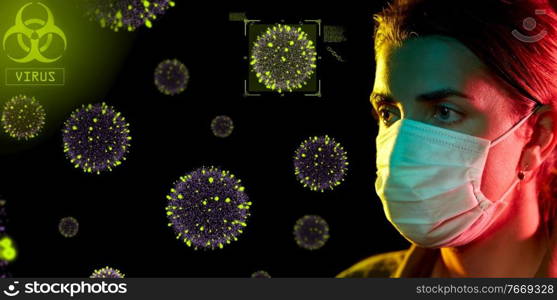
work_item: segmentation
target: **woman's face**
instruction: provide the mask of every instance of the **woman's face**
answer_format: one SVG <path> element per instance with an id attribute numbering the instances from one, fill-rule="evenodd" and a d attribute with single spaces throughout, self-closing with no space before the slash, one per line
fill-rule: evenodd
<path id="1" fill-rule="evenodd" d="M 407 40 L 399 47 L 385 42 L 378 52 L 375 82 L 371 98 L 372 105 L 379 122 L 379 130 L 383 130 L 403 117 L 490 140 L 494 140 L 512 127 L 517 120 L 512 111 L 511 105 L 519 101 L 510 98 L 502 87 L 488 74 L 480 60 L 469 50 L 459 42 L 447 37 L 430 36 Z M 523 126 L 490 149 L 483 175 L 481 190 L 492 202 L 498 200 L 517 176 L 522 149 L 526 143 L 525 134 L 528 126 Z M 510 210 L 506 210 L 497 221 L 504 222 Z"/>

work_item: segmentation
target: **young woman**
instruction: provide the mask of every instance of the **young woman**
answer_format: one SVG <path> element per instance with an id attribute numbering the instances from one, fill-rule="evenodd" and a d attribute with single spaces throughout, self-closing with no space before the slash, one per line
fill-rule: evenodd
<path id="1" fill-rule="evenodd" d="M 557 277 L 556 216 L 557 198 L 557 113 L 557 15 L 546 0 L 398 0 L 376 17 L 377 25 L 375 34 L 376 74 L 371 98 L 374 116 L 378 121 L 376 191 L 382 203 L 387 218 L 404 237 L 412 243 L 409 249 L 376 255 L 362 261 L 341 273 L 341 277 Z"/>

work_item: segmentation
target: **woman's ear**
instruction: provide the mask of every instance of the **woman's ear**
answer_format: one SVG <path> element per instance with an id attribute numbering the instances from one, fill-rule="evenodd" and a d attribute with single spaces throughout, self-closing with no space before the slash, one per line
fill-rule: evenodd
<path id="1" fill-rule="evenodd" d="M 536 170 L 554 150 L 557 144 L 557 140 L 556 136 L 557 130 L 557 112 L 549 105 L 542 105 L 532 117 L 536 119 L 530 139 L 529 143 L 524 148 L 520 165 L 521 170 L 526 171 L 526 172 Z"/>

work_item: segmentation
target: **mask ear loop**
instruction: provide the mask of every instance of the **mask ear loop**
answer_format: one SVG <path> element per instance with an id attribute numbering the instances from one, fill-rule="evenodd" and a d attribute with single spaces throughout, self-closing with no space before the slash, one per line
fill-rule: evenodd
<path id="1" fill-rule="evenodd" d="M 490 147 L 493 147 L 514 131 L 517 127 L 518 128 L 525 122 L 529 119 L 529 117 L 533 115 L 542 105 L 538 104 L 531 112 L 524 117 L 517 123 L 514 125 L 503 134 L 491 142 Z"/>
<path id="2" fill-rule="evenodd" d="M 491 142 L 490 147 L 494 146 L 505 138 L 518 128 L 532 116 L 543 104 L 537 104 L 535 108 L 518 122 L 509 129 L 502 135 Z M 518 174 L 518 181 L 515 177 L 515 179 L 509 188 L 501 197 L 497 202 L 501 201 L 502 202 L 506 201 L 506 197 L 517 185 L 520 190 L 521 182 L 525 177 L 525 171 L 521 170 Z"/>
<path id="3" fill-rule="evenodd" d="M 546 243 L 549 245 L 542 259 L 534 277 L 553 277 L 553 275 L 548 273 L 547 269 L 549 266 L 548 260 L 549 261 L 552 254 L 551 251 L 553 250 L 550 244 L 548 244 L 552 242 L 552 235 L 557 234 L 557 226 L 554 225 L 554 228 L 548 228 L 548 226 L 542 226 L 541 232 Z M 523 169 L 520 170 L 517 176 L 519 181 L 524 180 L 526 171 L 524 169 L 528 169 L 528 163 L 526 163 Z M 519 126 L 534 113 L 544 104 L 538 103 L 534 110 L 523 119 L 519 122 L 517 126 Z M 514 127 L 513 128 L 503 135 L 504 137 L 511 132 Z M 520 190 L 522 185 L 520 182 L 517 187 L 518 190 Z M 501 140 L 501 138 L 497 138 L 495 144 Z"/>

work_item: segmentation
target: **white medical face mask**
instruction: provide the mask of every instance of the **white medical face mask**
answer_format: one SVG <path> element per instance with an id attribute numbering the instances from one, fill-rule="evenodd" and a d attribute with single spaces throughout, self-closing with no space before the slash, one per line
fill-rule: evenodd
<path id="1" fill-rule="evenodd" d="M 408 119 L 401 119 L 388 127 L 381 129 L 376 139 L 377 153 L 377 178 L 375 184 L 376 191 L 381 200 L 387 218 L 406 239 L 420 246 L 433 248 L 460 246 L 470 242 L 483 233 L 507 206 L 505 199 L 520 180 L 516 177 L 501 198 L 495 201 L 488 200 L 481 191 L 482 176 L 489 150 L 522 125 L 535 111 L 534 110 L 505 133 L 493 141 L 477 137 Z"/>

